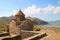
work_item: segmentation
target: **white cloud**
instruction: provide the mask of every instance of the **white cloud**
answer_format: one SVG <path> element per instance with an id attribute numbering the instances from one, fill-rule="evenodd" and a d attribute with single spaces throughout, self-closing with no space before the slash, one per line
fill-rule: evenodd
<path id="1" fill-rule="evenodd" d="M 49 5 L 47 7 L 41 8 L 40 8 L 35 5 L 31 5 L 33 6 L 28 7 L 25 9 L 23 10 L 25 11 L 23 11 L 26 16 L 31 16 L 32 13 L 32 15 L 36 15 L 36 14 L 45 16 L 51 13 L 56 14 L 60 14 L 60 7 L 58 5 L 57 7 Z M 10 15 L 14 15 L 20 10 L 15 10 L 8 12 L 9 14 Z"/>
<path id="2" fill-rule="evenodd" d="M 60 7 L 57 7 L 49 5 L 47 7 L 43 8 L 39 8 L 35 5 L 31 5 L 33 6 L 27 7 L 28 8 L 24 9 L 24 13 L 27 14 L 41 14 L 45 15 L 51 13 L 55 14 L 59 14 L 60 12 Z"/>
<path id="3" fill-rule="evenodd" d="M 7 13 L 10 15 L 15 15 L 18 11 L 19 10 L 14 10 Z"/>
<path id="4" fill-rule="evenodd" d="M 41 12 L 39 11 L 42 9 L 35 7 L 37 6 L 33 5 L 29 7 L 24 10 L 24 13 L 32 14 L 36 14 L 37 12 L 37 14 Z"/>
<path id="5" fill-rule="evenodd" d="M 11 12 L 15 15 L 19 10 L 14 10 Z"/>
<path id="6" fill-rule="evenodd" d="M 53 11 L 54 7 L 54 6 L 47 5 L 49 6 L 45 8 L 40 9 L 42 10 L 42 13 L 51 13 Z"/>
<path id="7" fill-rule="evenodd" d="M 53 12 L 53 13 L 58 14 L 60 14 L 60 7 L 56 7 Z"/>
<path id="8" fill-rule="evenodd" d="M 17 10 L 11 10 L 13 11 L 8 11 L 7 14 L 8 17 L 13 15 L 13 16 L 19 11 Z"/>

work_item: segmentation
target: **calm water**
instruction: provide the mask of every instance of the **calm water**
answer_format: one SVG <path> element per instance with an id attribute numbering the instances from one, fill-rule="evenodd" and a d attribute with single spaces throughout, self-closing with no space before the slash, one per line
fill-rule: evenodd
<path id="1" fill-rule="evenodd" d="M 46 25 L 38 25 L 43 27 L 46 28 L 44 27 L 49 27 L 56 26 L 54 27 L 59 26 L 60 26 L 60 23 L 50 23 Z"/>

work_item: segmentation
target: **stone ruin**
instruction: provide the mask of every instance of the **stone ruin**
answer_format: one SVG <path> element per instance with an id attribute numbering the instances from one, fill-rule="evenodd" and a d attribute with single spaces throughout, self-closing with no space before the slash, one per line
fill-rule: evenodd
<path id="1" fill-rule="evenodd" d="M 34 32 L 33 29 L 33 25 L 31 20 L 25 18 L 25 17 L 24 13 L 20 10 L 19 10 L 14 17 L 9 23 L 7 27 L 7 32 L 8 32 L 10 36 L 18 34 L 17 35 L 19 36 L 13 37 L 13 39 L 9 37 L 10 38 L 2 39 L 5 40 L 20 40 L 25 39 L 29 37 L 33 37 L 32 36 L 34 37 L 33 38 L 29 38 L 29 40 L 31 39 L 35 39 L 36 37 L 33 35 L 36 35 L 38 36 L 41 35 L 40 30 L 39 32 Z M 47 34 L 44 33 L 44 35 L 42 35 L 43 36 Z M 38 35 L 36 34 L 40 34 Z M 40 39 L 41 36 L 40 37 L 39 37 Z"/>
<path id="2" fill-rule="evenodd" d="M 25 18 L 25 15 L 24 14 L 20 9 L 16 14 L 14 18 L 10 21 L 8 26 L 9 28 L 9 34 L 12 35 L 16 34 L 21 35 L 21 30 L 32 31 L 33 31 L 33 25 L 31 21 L 31 20 Z M 22 33 L 22 35 L 23 35 L 23 34 Z"/>

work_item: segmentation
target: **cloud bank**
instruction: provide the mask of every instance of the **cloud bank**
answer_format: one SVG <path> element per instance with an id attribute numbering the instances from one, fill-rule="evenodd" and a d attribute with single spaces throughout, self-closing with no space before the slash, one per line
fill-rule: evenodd
<path id="1" fill-rule="evenodd" d="M 58 5 L 57 7 L 49 5 L 47 7 L 43 8 L 39 8 L 35 5 L 31 5 L 33 6 L 27 7 L 28 8 L 24 9 L 24 13 L 27 14 L 50 14 L 51 13 L 56 14 L 60 14 L 60 7 Z"/>
<path id="2" fill-rule="evenodd" d="M 37 5 L 33 5 L 28 7 L 22 10 L 24 10 L 23 13 L 27 16 L 36 15 L 38 15 L 36 14 L 45 16 L 51 14 L 57 15 L 55 14 L 60 14 L 60 7 L 59 6 L 55 6 L 49 5 L 46 7 L 42 8 L 35 6 Z M 19 11 L 19 10 L 14 10 L 10 13 L 14 15 Z"/>

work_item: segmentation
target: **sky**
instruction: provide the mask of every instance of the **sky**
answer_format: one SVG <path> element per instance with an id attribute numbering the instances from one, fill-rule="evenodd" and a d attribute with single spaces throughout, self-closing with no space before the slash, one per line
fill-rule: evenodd
<path id="1" fill-rule="evenodd" d="M 34 17 L 47 21 L 51 21 L 60 20 L 60 0 L 0 0 L 0 17 L 7 16 L 7 17 L 13 15 L 14 15 L 19 11 L 17 10 L 21 10 L 25 15 L 26 17 L 30 16 L 28 17 Z"/>

